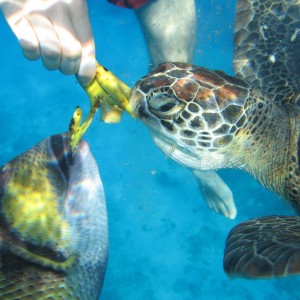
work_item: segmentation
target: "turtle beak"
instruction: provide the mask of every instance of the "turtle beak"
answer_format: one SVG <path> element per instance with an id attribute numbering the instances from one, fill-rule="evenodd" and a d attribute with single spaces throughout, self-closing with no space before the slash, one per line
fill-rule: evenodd
<path id="1" fill-rule="evenodd" d="M 141 119 L 142 116 L 143 118 L 143 112 L 145 112 L 145 96 L 139 91 L 134 88 L 136 87 L 134 87 L 129 97 L 129 106 L 134 115 L 138 118 Z"/>

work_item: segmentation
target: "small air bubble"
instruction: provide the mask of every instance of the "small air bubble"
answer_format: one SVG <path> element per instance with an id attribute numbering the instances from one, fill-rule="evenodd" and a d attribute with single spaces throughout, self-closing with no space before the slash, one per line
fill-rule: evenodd
<path id="1" fill-rule="evenodd" d="M 273 54 L 269 56 L 269 60 L 271 63 L 275 63 L 276 59 L 275 54 L 274 56 Z"/>

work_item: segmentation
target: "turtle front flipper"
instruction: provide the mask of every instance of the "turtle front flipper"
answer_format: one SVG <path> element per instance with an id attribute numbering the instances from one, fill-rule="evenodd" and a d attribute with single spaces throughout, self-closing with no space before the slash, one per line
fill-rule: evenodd
<path id="1" fill-rule="evenodd" d="M 224 270 L 230 277 L 259 278 L 265 278 L 284 277 L 290 275 L 300 275 L 300 217 L 273 216 L 257 218 L 243 222 L 232 229 L 227 238 L 224 254 Z"/>
<path id="2" fill-rule="evenodd" d="M 217 173 L 212 171 L 203 171 L 193 170 L 193 173 L 197 180 L 199 187 L 204 199 L 209 207 L 216 212 L 221 214 L 230 219 L 235 219 L 237 213 L 237 209 L 234 200 L 233 195 L 231 190 Z"/>

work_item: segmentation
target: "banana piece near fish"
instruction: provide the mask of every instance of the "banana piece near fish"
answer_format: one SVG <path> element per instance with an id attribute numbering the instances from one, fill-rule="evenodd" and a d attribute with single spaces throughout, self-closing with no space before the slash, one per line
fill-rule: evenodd
<path id="1" fill-rule="evenodd" d="M 77 145 L 90 125 L 99 108 L 100 108 L 102 120 L 106 123 L 116 123 L 120 122 L 123 110 L 127 111 L 134 118 L 134 114 L 129 104 L 128 100 L 131 90 L 128 86 L 114 75 L 114 74 L 104 67 L 97 63 L 96 76 L 92 82 L 86 87 L 82 86 L 90 100 L 90 109 L 87 117 L 81 125 L 82 117 L 82 111 L 80 107 L 77 107 L 73 115 L 69 128 L 70 142 L 72 150 L 74 151 Z"/>

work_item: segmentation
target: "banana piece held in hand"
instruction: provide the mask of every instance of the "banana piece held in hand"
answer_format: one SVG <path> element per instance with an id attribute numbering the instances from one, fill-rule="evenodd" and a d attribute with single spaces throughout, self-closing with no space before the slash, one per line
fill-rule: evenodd
<path id="1" fill-rule="evenodd" d="M 97 67 L 96 76 L 89 86 L 86 87 L 82 86 L 90 99 L 90 109 L 87 117 L 81 125 L 82 117 L 82 111 L 80 107 L 77 107 L 73 115 L 69 128 L 70 142 L 72 150 L 73 152 L 92 121 L 99 108 L 101 109 L 102 119 L 105 123 L 116 123 L 120 122 L 123 109 L 126 111 L 133 117 L 134 117 L 133 111 L 132 111 L 128 101 L 131 89 L 106 68 L 97 63 Z"/>

